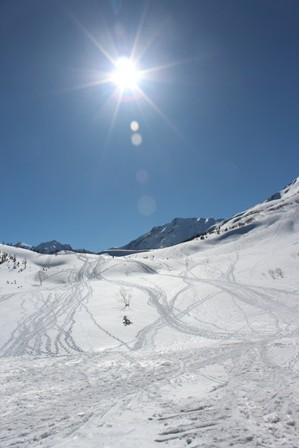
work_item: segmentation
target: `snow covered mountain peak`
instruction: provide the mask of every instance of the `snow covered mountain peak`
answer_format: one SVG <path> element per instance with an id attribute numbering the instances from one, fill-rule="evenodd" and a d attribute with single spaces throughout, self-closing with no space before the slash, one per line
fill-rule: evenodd
<path id="1" fill-rule="evenodd" d="M 65 244 L 61 243 L 56 240 L 52 240 L 52 241 L 45 242 L 33 247 L 32 249 L 36 252 L 44 254 L 53 254 L 62 251 L 71 251 L 73 250 L 71 246 L 69 244 Z"/>
<path id="2" fill-rule="evenodd" d="M 221 222 L 221 219 L 207 218 L 181 218 L 177 217 L 170 222 L 165 224 L 165 225 L 153 227 L 150 231 L 122 247 L 121 249 L 132 250 L 154 249 L 172 246 L 185 241 L 189 240 L 206 232 L 212 227 Z"/>
<path id="3" fill-rule="evenodd" d="M 295 193 L 295 195 L 299 193 L 299 176 L 292 181 L 292 182 L 287 185 L 281 190 L 279 192 L 275 193 L 268 198 L 265 202 L 269 202 L 283 198 L 293 196 Z"/>
<path id="4" fill-rule="evenodd" d="M 285 195 L 291 196 L 292 195 L 298 195 L 299 193 L 299 177 L 297 177 L 289 184 L 285 187 L 283 188 L 282 192 L 282 196 Z"/>
<path id="5" fill-rule="evenodd" d="M 264 201 L 222 222 L 209 230 L 206 235 L 202 235 L 201 239 L 209 238 L 213 235 L 220 237 L 220 239 L 227 238 L 231 236 L 239 236 L 248 233 L 255 229 L 262 227 L 266 228 L 268 233 L 271 226 L 274 232 L 289 231 L 293 231 L 298 228 L 297 223 L 299 220 L 299 178 L 295 178 L 291 183 L 272 195 Z"/>

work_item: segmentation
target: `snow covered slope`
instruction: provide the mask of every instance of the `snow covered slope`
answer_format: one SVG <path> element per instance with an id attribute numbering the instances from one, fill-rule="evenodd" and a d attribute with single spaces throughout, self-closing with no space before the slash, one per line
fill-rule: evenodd
<path id="1" fill-rule="evenodd" d="M 171 247 L 122 258 L 81 254 L 40 255 L 23 249 L 0 246 L 0 377 L 1 447 L 113 448 L 192 447 L 245 447 L 289 448 L 299 445 L 299 179 L 270 199 L 230 219 L 205 237 Z M 133 324 L 125 327 L 122 321 L 125 314 Z"/>
<path id="2" fill-rule="evenodd" d="M 133 250 L 154 249 L 172 246 L 188 240 L 208 231 L 212 227 L 223 220 L 210 218 L 176 218 L 172 221 L 162 226 L 155 227 L 149 232 L 132 241 L 126 245 L 122 247 L 122 249 Z"/>

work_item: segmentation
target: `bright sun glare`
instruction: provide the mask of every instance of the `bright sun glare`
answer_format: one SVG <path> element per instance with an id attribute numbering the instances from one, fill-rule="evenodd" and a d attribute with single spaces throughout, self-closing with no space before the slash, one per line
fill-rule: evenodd
<path id="1" fill-rule="evenodd" d="M 143 60 L 143 56 L 155 40 L 157 36 L 152 38 L 142 46 L 141 43 L 144 16 L 139 25 L 129 56 L 122 56 L 116 57 L 118 53 L 117 49 L 118 45 L 112 45 L 111 52 L 86 29 L 80 22 L 76 20 L 77 24 L 90 41 L 110 64 L 111 69 L 107 71 L 92 71 L 92 76 L 90 81 L 74 87 L 75 89 L 79 89 L 108 84 L 113 84 L 115 88 L 111 89 L 111 93 L 108 99 L 113 105 L 112 116 L 108 134 L 113 130 L 119 111 L 122 102 L 131 101 L 137 101 L 141 108 L 142 101 L 152 108 L 176 134 L 181 136 L 176 127 L 160 109 L 151 97 L 147 95 L 141 84 L 148 84 L 151 80 L 156 81 L 160 79 L 156 76 L 161 72 L 182 63 L 182 61 L 176 61 L 155 66 L 144 68 L 140 67 L 139 61 Z M 135 125 L 131 129 L 134 134 L 133 136 L 134 144 L 139 145 L 142 141 L 142 136 L 140 142 L 140 135 Z M 108 33 L 108 42 L 113 41 L 113 37 Z"/>
<path id="2" fill-rule="evenodd" d="M 123 90 L 128 89 L 133 90 L 138 87 L 138 82 L 140 79 L 140 72 L 136 66 L 136 64 L 130 59 L 126 57 L 123 57 L 118 59 L 115 63 L 115 70 L 111 76 L 111 81 L 119 88 Z"/>

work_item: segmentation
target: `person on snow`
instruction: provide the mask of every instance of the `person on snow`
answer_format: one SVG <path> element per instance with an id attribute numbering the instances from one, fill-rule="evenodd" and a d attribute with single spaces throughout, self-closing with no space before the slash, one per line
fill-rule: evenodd
<path id="1" fill-rule="evenodd" d="M 125 315 L 124 314 L 123 320 L 123 324 L 126 326 L 132 324 L 132 323 L 129 318 Z"/>

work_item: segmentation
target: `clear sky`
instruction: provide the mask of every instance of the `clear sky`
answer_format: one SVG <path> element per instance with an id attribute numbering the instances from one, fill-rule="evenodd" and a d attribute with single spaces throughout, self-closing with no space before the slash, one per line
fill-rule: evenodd
<path id="1" fill-rule="evenodd" d="M 4 241 L 22 241 L 33 244 L 53 239 L 72 244 L 76 248 L 100 249 L 124 244 L 155 226 L 177 217 L 227 217 L 265 198 L 299 175 L 299 0 L 150 0 L 0 0 L 0 90 L 1 214 L 0 239 Z M 134 43 L 139 70 L 154 68 L 138 81 L 138 91 L 126 91 L 117 109 L 117 85 L 102 82 L 117 57 L 130 57 Z M 135 120 L 140 124 L 141 145 L 133 145 L 130 123 Z"/>

